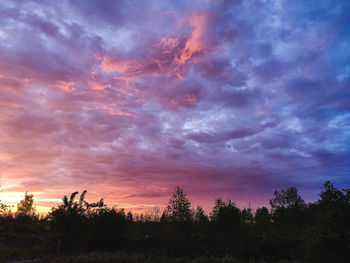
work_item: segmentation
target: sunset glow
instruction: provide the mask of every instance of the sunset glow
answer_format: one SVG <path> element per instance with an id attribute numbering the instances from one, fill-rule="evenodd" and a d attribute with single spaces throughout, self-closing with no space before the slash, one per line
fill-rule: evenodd
<path id="1" fill-rule="evenodd" d="M 151 211 L 156 205 L 163 209 L 177 184 L 182 186 L 194 205 L 202 205 L 208 212 L 217 196 L 230 198 L 240 207 L 267 205 L 275 189 L 296 186 L 305 200 L 314 200 L 327 179 L 344 188 L 350 188 L 350 1 L 306 1 L 301 5 L 296 1 L 279 0 L 195 1 L 122 1 L 80 0 L 48 1 L 44 0 L 18 1 L 4 0 L 0 5 L 0 201 L 16 206 L 26 191 L 34 194 L 37 210 L 43 213 L 59 203 L 62 197 L 76 191 L 88 190 L 87 199 L 95 201 L 103 197 L 107 204 L 137 211 Z"/>

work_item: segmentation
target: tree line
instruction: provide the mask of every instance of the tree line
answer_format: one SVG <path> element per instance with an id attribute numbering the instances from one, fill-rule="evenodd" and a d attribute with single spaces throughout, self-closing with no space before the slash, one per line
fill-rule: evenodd
<path id="1" fill-rule="evenodd" d="M 127 253 L 158 254 L 177 257 L 220 256 L 230 255 L 243 260 L 258 260 L 272 262 L 280 260 L 295 260 L 311 262 L 348 262 L 350 255 L 350 189 L 336 189 L 333 183 L 326 181 L 322 187 L 317 201 L 308 204 L 303 200 L 295 187 L 276 191 L 270 201 L 271 208 L 261 207 L 254 212 L 249 208 L 240 209 L 230 200 L 216 199 L 212 211 L 207 215 L 202 207 L 192 208 L 190 200 L 181 187 L 177 187 L 160 217 L 149 218 L 135 215 L 122 209 L 107 206 L 102 199 L 96 202 L 90 203 L 85 199 L 86 191 L 73 193 L 69 196 L 64 196 L 60 204 L 44 217 L 39 217 L 35 210 L 33 195 L 26 193 L 24 199 L 18 204 L 16 213 L 11 212 L 8 206 L 0 202 L 0 244 L 10 247 L 29 248 L 46 253 L 71 253 L 100 250 L 119 250 Z"/>

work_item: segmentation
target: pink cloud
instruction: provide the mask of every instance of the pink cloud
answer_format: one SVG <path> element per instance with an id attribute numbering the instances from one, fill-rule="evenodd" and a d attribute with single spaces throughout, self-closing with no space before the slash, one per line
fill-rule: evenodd
<path id="1" fill-rule="evenodd" d="M 298 44 L 313 41 L 323 26 L 318 27 L 316 21 L 307 27 L 296 25 L 289 13 L 277 11 L 268 2 L 257 5 L 241 4 L 245 1 L 206 1 L 194 4 L 190 1 L 163 2 L 158 6 L 125 0 L 119 6 L 112 2 L 90 1 L 74 1 L 73 5 L 24 1 L 14 4 L 18 8 L 6 7 L 6 2 L 0 11 L 2 26 L 0 30 L 0 183 L 0 192 L 16 194 L 28 190 L 36 193 L 39 205 L 51 206 L 64 195 L 77 190 L 88 189 L 88 198 L 94 200 L 105 196 L 107 203 L 143 209 L 152 206 L 156 202 L 164 206 L 176 185 L 182 185 L 192 200 L 209 208 L 217 196 L 235 199 L 242 205 L 268 199 L 275 189 L 297 183 L 302 187 L 311 180 L 313 189 L 318 190 L 320 179 L 314 174 L 343 174 L 348 150 L 344 145 L 347 141 L 348 80 L 339 80 L 346 77 L 346 67 L 340 62 L 342 73 L 336 79 L 332 58 L 335 51 L 329 51 L 329 43 L 341 43 L 335 37 L 340 32 L 328 34 L 327 30 L 320 35 L 331 37 L 330 41 L 315 42 L 315 48 L 308 46 L 305 54 Z M 270 11 L 282 22 L 275 24 L 265 17 Z M 291 129 L 297 123 L 302 129 Z M 295 178 L 288 173 L 295 169 Z"/>
<path id="2" fill-rule="evenodd" d="M 149 74 L 156 76 L 165 76 L 180 79 L 184 79 L 186 72 L 186 64 L 190 63 L 195 63 L 203 59 L 203 56 L 213 50 L 215 44 L 206 37 L 208 35 L 210 28 L 210 24 L 208 16 L 205 14 L 198 14 L 194 13 L 185 19 L 178 25 L 179 29 L 184 26 L 185 23 L 188 23 L 192 32 L 187 36 L 180 33 L 176 36 L 169 37 L 165 36 L 161 38 L 160 42 L 156 44 L 145 52 L 140 60 L 106 56 L 100 59 L 101 61 L 101 69 L 107 73 L 116 72 L 120 74 L 124 77 L 128 77 L 130 78 L 143 76 Z"/>

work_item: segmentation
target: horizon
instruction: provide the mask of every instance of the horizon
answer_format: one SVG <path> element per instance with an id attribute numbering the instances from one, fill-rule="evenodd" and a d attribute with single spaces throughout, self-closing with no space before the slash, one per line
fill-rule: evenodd
<path id="1" fill-rule="evenodd" d="M 214 1 L 126 1 L 69 1 L 52 2 L 45 0 L 16 1 L 6 0 L 0 3 L 0 198 L 4 203 L 17 204 L 26 191 L 33 193 L 37 207 L 46 212 L 59 203 L 62 197 L 76 191 L 88 190 L 87 200 L 105 199 L 107 205 L 115 205 L 136 211 L 166 205 L 176 186 L 181 185 L 194 206 L 199 205 L 209 212 L 218 196 L 234 201 L 241 208 L 251 205 L 256 207 L 267 206 L 275 191 L 295 186 L 306 202 L 317 200 L 321 185 L 327 180 L 332 181 L 338 189 L 350 188 L 350 32 L 348 27 L 350 12 L 350 1 L 288 1 L 284 0 Z"/>
<path id="2" fill-rule="evenodd" d="M 16 202 L 13 198 L 7 199 L 11 202 L 5 202 L 1 197 L 1 192 L 0 195 L 0 203 L 6 205 L 10 212 L 17 212 L 17 205 L 23 198 L 26 193 L 33 195 L 34 204 L 33 205 L 36 214 L 45 216 L 55 208 L 62 204 L 64 195 L 68 197 L 73 193 L 63 195 L 61 199 L 56 199 L 57 203 L 52 206 L 36 206 L 37 199 L 34 195 L 38 193 L 25 192 L 20 196 L 16 196 Z M 169 203 L 158 204 L 157 202 L 154 202 L 153 205 L 146 205 L 142 207 L 137 206 L 131 207 L 124 203 L 112 203 L 112 205 L 108 204 L 104 198 L 100 197 L 99 199 L 103 199 L 106 206 L 118 209 L 123 209 L 126 213 L 130 211 L 135 215 L 149 215 L 154 214 L 157 207 L 158 211 L 158 215 L 161 215 L 163 211 L 165 211 Z M 274 193 L 272 193 L 271 198 L 258 205 L 253 204 L 249 201 L 248 205 L 236 202 L 229 198 L 225 198 L 218 195 L 213 201 L 211 206 L 206 205 L 204 206 L 192 202 L 190 195 L 189 197 L 185 191 L 184 192 L 191 204 L 191 208 L 194 209 L 199 206 L 203 208 L 206 214 L 209 215 L 214 207 L 216 199 L 220 198 L 224 201 L 232 201 L 233 204 L 240 209 L 244 209 L 251 208 L 253 213 L 259 208 L 265 207 L 271 211 L 272 209 L 270 204 L 270 200 L 274 198 Z M 311 200 L 304 200 L 303 196 L 298 193 L 307 205 L 318 201 L 321 191 L 322 193 L 323 185 L 320 188 L 320 192 L 316 197 Z M 169 193 L 169 201 L 176 189 L 172 189 L 175 190 L 171 193 Z M 292 186 L 285 189 L 276 189 L 276 191 L 286 190 Z M 90 200 L 87 202 L 94 202 L 99 200 Z M 83 191 L 77 191 L 79 196 Z M 78 201 L 78 197 L 75 197 L 74 201 Z M 179 187 L 183 189 L 181 186 L 176 186 Z M 87 195 L 88 193 L 87 189 L 86 191 Z"/>

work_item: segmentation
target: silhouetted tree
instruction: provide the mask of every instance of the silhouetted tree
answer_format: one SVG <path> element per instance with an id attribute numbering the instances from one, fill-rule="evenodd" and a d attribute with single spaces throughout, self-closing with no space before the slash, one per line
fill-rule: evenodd
<path id="1" fill-rule="evenodd" d="M 77 196 L 78 192 L 72 193 L 69 198 L 65 195 L 62 200 L 63 202 L 57 207 L 52 208 L 52 210 L 49 214 L 48 217 L 53 228 L 55 233 L 55 236 L 58 242 L 58 246 L 57 250 L 65 249 L 68 250 L 76 250 L 85 246 L 87 241 L 81 237 L 86 235 L 88 228 L 88 217 L 94 217 L 96 213 L 101 213 L 101 211 L 105 206 L 103 199 L 95 203 L 89 203 L 85 200 L 85 196 L 87 192 L 86 190 L 82 192 L 78 201 L 75 201 L 75 197 Z"/>
<path id="2" fill-rule="evenodd" d="M 216 225 L 218 230 L 227 232 L 228 233 L 239 229 L 241 222 L 241 214 L 240 209 L 235 206 L 235 203 L 230 200 L 226 201 L 226 202 L 221 199 L 222 198 L 217 198 L 219 199 L 216 199 L 215 204 L 213 210 L 211 214 L 211 221 Z"/>
<path id="3" fill-rule="evenodd" d="M 210 215 L 210 217 L 211 221 L 215 221 L 219 213 L 220 208 L 225 206 L 227 204 L 221 199 L 223 198 L 219 197 L 215 200 L 215 203 L 212 211 Z"/>
<path id="4" fill-rule="evenodd" d="M 297 232 L 301 232 L 302 228 L 305 223 L 305 213 L 306 205 L 304 200 L 300 196 L 296 188 L 292 187 L 286 190 L 276 191 L 274 193 L 274 198 L 270 199 L 270 204 L 273 210 L 273 216 L 272 214 L 273 223 L 283 231 L 283 236 L 287 231 L 291 234 L 297 234 Z"/>
<path id="5" fill-rule="evenodd" d="M 305 203 L 303 199 L 299 196 L 297 189 L 295 187 L 291 187 L 286 190 L 276 191 L 274 193 L 274 198 L 270 200 L 270 204 L 273 210 L 274 209 L 282 208 L 299 207 L 305 207 Z"/>
<path id="6" fill-rule="evenodd" d="M 133 215 L 131 211 L 129 211 L 126 216 L 126 217 L 129 222 L 133 222 Z"/>
<path id="7" fill-rule="evenodd" d="M 169 221 L 168 220 L 167 212 L 165 209 L 162 213 L 161 217 L 160 218 L 160 223 L 164 223 L 163 224 Z"/>
<path id="8" fill-rule="evenodd" d="M 209 218 L 208 217 L 205 213 L 203 208 L 201 206 L 197 206 L 195 211 L 193 212 L 194 216 L 194 220 L 196 223 L 200 223 L 200 224 L 209 222 Z"/>
<path id="9" fill-rule="evenodd" d="M 122 246 L 125 241 L 124 234 L 126 230 L 127 224 L 127 218 L 124 209 L 109 208 L 104 206 L 96 209 L 92 212 L 90 212 L 87 218 L 87 227 L 88 231 L 84 234 L 86 241 L 85 247 L 90 248 L 97 249 L 95 248 L 104 249 L 118 249 Z"/>
<path id="10" fill-rule="evenodd" d="M 257 209 L 255 214 L 255 218 L 256 228 L 259 234 L 263 234 L 263 233 L 268 231 L 270 227 L 271 219 L 271 217 L 267 208 L 266 207 L 262 207 Z"/>
<path id="11" fill-rule="evenodd" d="M 17 203 L 17 207 L 16 216 L 25 217 L 34 217 L 36 210 L 33 204 L 34 203 L 34 199 L 33 194 L 28 194 L 28 192 L 25 192 L 25 195 L 23 201 L 22 199 L 18 205 Z"/>
<path id="12" fill-rule="evenodd" d="M 169 201 L 168 207 L 167 208 L 168 220 L 172 222 L 191 222 L 192 220 L 191 204 L 189 200 L 181 187 L 177 187 L 172 197 Z"/>
<path id="13" fill-rule="evenodd" d="M 242 217 L 243 222 L 248 223 L 250 223 L 250 225 L 253 221 L 253 216 L 252 209 L 250 208 L 245 208 L 241 211 Z"/>
<path id="14" fill-rule="evenodd" d="M 256 210 L 255 217 L 255 222 L 260 225 L 266 225 L 270 223 L 270 215 L 268 209 L 265 207 L 261 207 Z"/>
<path id="15" fill-rule="evenodd" d="M 241 214 L 241 222 L 243 225 L 246 231 L 249 231 L 250 234 L 253 230 L 253 217 L 252 209 L 249 207 L 243 209 L 240 214 Z"/>
<path id="16" fill-rule="evenodd" d="M 3 214 L 8 212 L 9 211 L 8 206 L 4 203 L 1 202 L 1 199 L 0 201 L 0 215 L 4 215 Z"/>
<path id="17" fill-rule="evenodd" d="M 350 255 L 350 189 L 343 189 L 343 191 L 336 189 L 331 181 L 326 181 L 321 191 L 320 196 L 320 200 L 317 201 L 317 205 L 314 211 L 316 211 L 314 216 L 316 219 L 310 227 L 308 235 L 308 253 L 311 259 L 315 262 L 348 262 Z"/>

